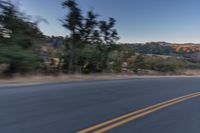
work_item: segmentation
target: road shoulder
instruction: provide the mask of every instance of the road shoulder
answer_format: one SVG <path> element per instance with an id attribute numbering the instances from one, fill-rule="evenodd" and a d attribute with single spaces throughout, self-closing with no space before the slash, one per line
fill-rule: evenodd
<path id="1" fill-rule="evenodd" d="M 103 80 L 115 80 L 132 79 L 157 78 L 177 78 L 196 77 L 200 77 L 200 76 L 196 76 L 180 75 L 167 75 L 163 76 L 151 75 L 137 75 L 119 74 L 91 74 L 89 75 L 68 75 L 50 76 L 31 76 L 17 77 L 10 79 L 0 79 L 0 87 L 19 86 L 40 85 L 39 84 L 51 83 L 68 82 L 88 81 Z"/>

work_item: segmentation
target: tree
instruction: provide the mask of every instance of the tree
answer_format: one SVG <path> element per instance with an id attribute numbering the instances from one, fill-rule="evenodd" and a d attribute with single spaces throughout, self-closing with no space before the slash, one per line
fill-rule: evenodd
<path id="1" fill-rule="evenodd" d="M 81 40 L 83 40 L 83 42 L 88 43 L 95 43 L 98 41 L 94 39 L 99 39 L 99 36 L 96 34 L 99 34 L 97 30 L 94 30 L 97 28 L 98 24 L 97 18 L 98 16 L 99 15 L 95 14 L 92 10 L 87 12 L 87 16 L 83 19 L 83 26 L 81 30 Z M 98 38 L 95 38 L 96 37 Z"/>
<path id="2" fill-rule="evenodd" d="M 97 72 L 101 72 L 102 70 L 101 62 L 100 61 L 102 57 L 101 53 L 102 55 L 101 51 L 94 46 L 89 44 L 86 44 L 84 48 L 80 50 L 80 58 L 79 60 L 81 65 L 82 63 L 82 72 L 85 73 Z"/>
<path id="3" fill-rule="evenodd" d="M 101 41 L 105 44 L 112 44 L 116 41 L 119 40 L 118 34 L 116 29 L 114 29 L 114 28 L 116 21 L 114 18 L 109 18 L 109 21 L 108 22 L 104 21 L 100 21 L 99 24 L 100 32 L 102 36 L 101 36 L 103 41 Z"/>
<path id="4" fill-rule="evenodd" d="M 37 69 L 39 67 L 40 63 L 40 59 L 39 57 L 34 51 L 30 50 L 24 50 L 21 48 L 17 46 L 11 46 L 13 47 L 7 46 L 2 46 L 4 47 L 0 47 L 0 64 L 9 64 L 10 67 L 9 68 L 5 73 L 8 75 L 15 73 L 19 73 L 24 74 L 28 72 L 32 72 L 32 71 Z"/>
<path id="5" fill-rule="evenodd" d="M 9 37 L 10 30 L 9 32 L 9 30 L 5 28 L 4 23 L 5 25 L 4 19 L 5 15 L 5 11 L 9 9 L 8 8 L 12 5 L 8 2 L 7 2 L 0 0 L 0 43 L 5 37 Z"/>
<path id="6" fill-rule="evenodd" d="M 43 38 L 42 32 L 38 29 L 37 25 L 29 20 L 24 14 L 17 10 L 15 6 L 12 3 L 8 2 L 0 1 L 0 23 L 1 31 L 0 38 L 1 36 L 0 43 L 0 63 L 6 63 L 10 65 L 8 72 L 13 73 L 24 73 L 29 71 L 34 70 L 37 68 L 40 61 L 39 57 L 35 49 L 33 47 L 35 39 L 36 40 Z"/>
<path id="7" fill-rule="evenodd" d="M 138 72 L 139 69 L 144 69 L 146 65 L 146 64 L 144 60 L 145 59 L 143 55 L 141 54 L 137 56 L 134 63 L 134 71 L 137 72 Z"/>
<path id="8" fill-rule="evenodd" d="M 119 39 L 117 31 L 114 27 L 115 27 L 115 19 L 111 18 L 107 21 L 101 21 L 97 20 L 98 16 L 98 15 L 93 12 L 92 10 L 88 11 L 86 16 L 84 17 L 82 14 L 81 10 L 75 0 L 67 0 L 61 5 L 69 10 L 69 12 L 65 17 L 63 20 L 61 20 L 64 27 L 69 30 L 70 34 L 66 41 L 66 47 L 67 49 L 65 62 L 68 62 L 68 71 L 69 73 L 73 73 L 76 71 L 75 68 L 78 64 L 79 65 L 83 67 L 84 64 L 83 61 L 79 61 L 78 59 L 83 59 L 78 56 L 83 56 L 78 52 L 84 49 L 85 45 L 94 45 L 97 49 L 103 53 L 101 59 L 99 60 L 102 64 L 102 66 L 105 66 L 105 62 L 107 61 L 108 53 L 108 51 L 113 47 L 108 45 L 114 44 L 118 39 Z"/>
<path id="9" fill-rule="evenodd" d="M 62 3 L 63 7 L 69 9 L 69 12 L 66 16 L 64 20 L 62 20 L 63 26 L 70 31 L 70 38 L 68 40 L 67 44 L 66 44 L 69 49 L 68 56 L 69 58 L 68 63 L 68 67 L 69 73 L 73 73 L 75 70 L 75 61 L 77 57 L 76 52 L 76 47 L 79 47 L 81 36 L 82 24 L 82 20 L 83 18 L 81 14 L 81 10 L 79 8 L 77 3 L 73 0 L 68 0 Z"/>
<path id="10" fill-rule="evenodd" d="M 114 50 L 110 52 L 109 51 L 108 59 L 108 63 L 107 61 L 108 66 L 108 70 L 111 72 L 121 72 L 122 71 L 123 57 L 123 52 L 120 50 L 116 50 L 118 49 Z"/>

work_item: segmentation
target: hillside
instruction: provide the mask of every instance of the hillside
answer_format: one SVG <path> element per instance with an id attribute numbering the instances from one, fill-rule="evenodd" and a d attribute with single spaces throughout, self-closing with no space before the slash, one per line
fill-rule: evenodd
<path id="1" fill-rule="evenodd" d="M 179 56 L 187 58 L 195 59 L 196 60 L 200 60 L 200 44 L 196 44 L 190 43 L 179 44 L 163 42 L 149 42 L 147 43 L 138 43 L 128 44 L 124 44 L 125 47 L 128 47 L 132 49 L 137 53 L 146 54 L 165 55 L 175 56 Z"/>
<path id="2" fill-rule="evenodd" d="M 200 44 L 195 44 L 189 43 L 191 44 L 173 44 L 171 45 L 175 50 L 177 53 L 183 52 L 187 53 L 196 52 L 200 52 Z"/>

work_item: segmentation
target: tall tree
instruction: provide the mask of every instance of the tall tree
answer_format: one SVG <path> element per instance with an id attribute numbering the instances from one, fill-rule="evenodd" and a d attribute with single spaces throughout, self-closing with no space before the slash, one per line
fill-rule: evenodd
<path id="1" fill-rule="evenodd" d="M 82 48 L 83 50 L 87 43 L 88 44 L 93 45 L 98 48 L 98 50 L 102 52 L 102 57 L 99 62 L 102 62 L 103 66 L 105 66 L 109 50 L 113 47 L 108 45 L 114 43 L 119 39 L 118 34 L 115 28 L 115 19 L 111 18 L 107 21 L 100 21 L 97 19 L 98 15 L 96 14 L 91 10 L 88 11 L 86 16 L 83 16 L 81 10 L 75 0 L 66 0 L 63 4 L 62 3 L 63 7 L 68 9 L 69 11 L 68 13 L 62 21 L 64 27 L 70 31 L 70 35 L 66 42 L 66 48 L 68 48 L 67 56 L 66 60 L 68 63 L 68 69 L 69 73 L 73 73 L 75 70 L 75 66 L 78 65 L 85 66 L 84 63 L 79 64 L 79 62 L 84 62 L 82 61 L 77 61 L 83 57 L 85 56 L 79 55 L 81 56 L 80 58 L 78 54 L 82 53 L 83 52 L 79 52 Z M 107 45 L 102 45 L 105 44 Z M 89 47 L 92 48 L 94 47 Z"/>
<path id="2" fill-rule="evenodd" d="M 109 18 L 109 21 L 108 22 L 104 21 L 100 21 L 99 24 L 100 31 L 103 41 L 104 42 L 102 43 L 109 44 L 115 43 L 118 39 L 119 41 L 119 38 L 117 30 L 114 28 L 116 21 L 114 18 Z"/>
<path id="3" fill-rule="evenodd" d="M 8 11 L 8 10 L 12 5 L 8 2 L 7 2 L 0 0 L 0 40 L 1 42 L 4 38 L 9 36 L 9 30 L 5 28 L 5 24 L 4 26 L 5 23 L 4 18 L 5 20 L 6 11 Z"/>
<path id="4" fill-rule="evenodd" d="M 82 36 L 81 40 L 82 38 L 83 42 L 88 43 L 95 43 L 95 35 L 94 37 L 95 33 L 94 35 L 95 31 L 97 33 L 99 32 L 96 30 L 98 25 L 98 21 L 97 19 L 98 15 L 96 14 L 91 10 L 92 11 L 88 11 L 87 14 L 88 15 L 84 18 L 83 22 L 83 26 L 81 32 Z M 99 40 L 99 35 L 98 38 Z"/>
<path id="5" fill-rule="evenodd" d="M 21 47 L 26 48 L 30 48 L 34 40 L 43 37 L 42 33 L 37 26 L 37 24 L 29 20 L 28 17 L 16 9 L 16 7 L 12 4 L 13 3 L 0 1 L 1 2 L 0 11 L 0 24 L 2 28 L 3 32 L 1 33 L 8 38 L 3 39 L 8 42 L 5 43 L 12 45 L 21 45 Z"/>
<path id="6" fill-rule="evenodd" d="M 81 10 L 79 8 L 77 3 L 73 0 L 66 0 L 66 1 L 62 3 L 63 7 L 69 9 L 69 12 L 66 16 L 64 20 L 62 20 L 63 26 L 70 31 L 70 38 L 68 39 L 68 43 L 65 45 L 68 45 L 69 51 L 68 58 L 68 69 L 69 73 L 73 73 L 75 70 L 75 65 L 76 65 L 75 61 L 77 56 L 76 55 L 76 47 L 78 47 L 77 45 L 81 44 L 80 43 L 81 36 L 82 22 L 83 16 L 82 18 Z"/>
<path id="7" fill-rule="evenodd" d="M 143 55 L 141 54 L 139 54 L 136 58 L 134 64 L 134 71 L 137 72 L 138 72 L 139 69 L 144 69 L 146 66 L 145 59 Z"/>
<path id="8" fill-rule="evenodd" d="M 4 63 L 9 64 L 10 67 L 8 71 L 10 73 L 17 73 L 15 72 L 24 73 L 30 71 L 37 68 L 39 62 L 39 58 L 37 54 L 35 49 L 32 48 L 34 40 L 37 40 L 43 37 L 42 34 L 36 24 L 32 22 L 22 13 L 16 9 L 15 5 L 9 2 L 6 2 L 1 0 L 0 3 L 0 25 L 1 29 L 0 38 L 1 36 L 0 43 L 0 63 Z"/>

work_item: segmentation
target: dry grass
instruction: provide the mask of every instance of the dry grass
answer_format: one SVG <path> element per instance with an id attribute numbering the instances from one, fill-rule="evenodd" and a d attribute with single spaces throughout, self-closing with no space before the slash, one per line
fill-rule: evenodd
<path id="1" fill-rule="evenodd" d="M 194 76 L 200 76 L 200 70 L 186 70 L 182 71 L 176 72 L 176 74 L 172 73 L 165 73 L 165 74 L 153 71 L 147 71 L 143 73 L 137 74 L 132 73 L 120 74 L 97 74 L 83 75 L 79 74 L 73 75 L 67 75 L 61 74 L 58 76 L 46 76 L 42 75 L 28 76 L 17 76 L 11 79 L 0 79 L 0 84 L 16 84 L 20 83 L 24 84 L 35 83 L 40 83 L 57 82 L 74 81 L 93 80 L 107 80 L 118 79 L 122 79 L 141 78 L 151 78 L 170 77 L 175 77 Z"/>
<path id="2" fill-rule="evenodd" d="M 11 79 L 0 79 L 0 84 L 3 83 L 7 84 L 8 83 L 14 83 L 12 84 L 19 83 L 36 83 L 55 82 L 71 81 L 75 81 L 90 80 L 105 80 L 118 79 L 122 79 L 135 78 L 136 76 L 136 75 L 118 74 L 94 74 L 86 75 L 77 74 L 73 75 L 68 75 L 50 76 L 39 75 L 35 76 L 22 76 L 24 77 L 18 76 Z M 139 75 L 138 77 L 140 77 Z"/>
<path id="3" fill-rule="evenodd" d="M 193 70 L 189 69 L 187 70 L 176 72 L 179 73 L 182 75 L 195 76 L 200 76 L 200 70 L 196 69 L 198 70 Z"/>

